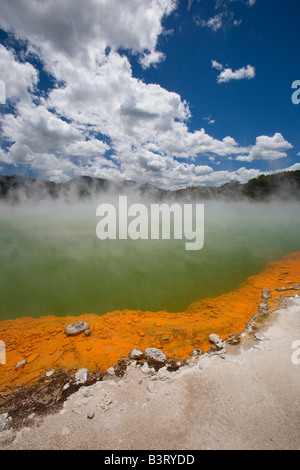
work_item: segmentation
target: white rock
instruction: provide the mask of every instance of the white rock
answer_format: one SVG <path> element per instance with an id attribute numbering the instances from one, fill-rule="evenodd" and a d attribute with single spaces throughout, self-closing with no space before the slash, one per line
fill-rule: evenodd
<path id="1" fill-rule="evenodd" d="M 18 362 L 15 367 L 17 369 L 18 369 L 25 366 L 25 365 L 27 361 L 25 360 L 21 360 L 23 361 Z"/>
<path id="2" fill-rule="evenodd" d="M 76 384 L 80 384 L 80 383 L 84 384 L 87 380 L 89 370 L 85 368 L 81 368 L 83 369 L 78 370 L 76 374 L 75 373 Z"/>
<path id="3" fill-rule="evenodd" d="M 149 373 L 150 371 L 150 369 L 147 363 L 143 364 L 143 365 L 140 370 L 145 374 Z"/>
<path id="4" fill-rule="evenodd" d="M 162 367 L 157 373 L 158 378 L 161 380 L 169 380 L 171 377 L 171 375 L 169 371 L 168 371 L 166 367 Z"/>
<path id="5" fill-rule="evenodd" d="M 133 348 L 129 353 L 128 357 L 131 359 L 135 360 L 139 360 L 143 359 L 144 355 L 143 351 L 137 348 Z"/>
<path id="6" fill-rule="evenodd" d="M 9 424 L 11 420 L 11 419 L 8 415 L 8 413 L 4 413 L 0 415 L 0 432 L 1 432 L 5 431 Z"/>
<path id="7" fill-rule="evenodd" d="M 155 364 L 163 364 L 167 361 L 167 357 L 166 356 L 160 349 L 156 348 L 147 348 L 145 351 L 145 355 L 147 359 Z"/>
<path id="8" fill-rule="evenodd" d="M 264 341 L 270 339 L 268 338 L 264 335 L 260 333 L 255 333 L 255 339 L 259 340 L 260 341 Z"/>
<path id="9" fill-rule="evenodd" d="M 222 338 L 218 335 L 214 334 L 210 334 L 208 338 L 211 343 L 215 345 L 218 345 L 218 343 L 222 343 Z"/>
<path id="10" fill-rule="evenodd" d="M 71 324 L 69 325 L 65 328 L 65 332 L 67 336 L 74 336 L 79 334 L 84 331 L 89 329 L 90 328 L 89 323 L 81 321 L 80 321 L 75 324 Z"/>

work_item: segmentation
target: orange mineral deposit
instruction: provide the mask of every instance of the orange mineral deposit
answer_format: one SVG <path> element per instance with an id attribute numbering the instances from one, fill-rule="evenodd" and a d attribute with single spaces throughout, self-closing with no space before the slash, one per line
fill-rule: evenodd
<path id="1" fill-rule="evenodd" d="M 182 359 L 190 355 L 193 348 L 209 349 L 208 335 L 212 333 L 218 334 L 224 339 L 230 335 L 243 331 L 247 322 L 258 310 L 263 289 L 269 289 L 271 293 L 270 306 L 275 308 L 281 296 L 296 294 L 292 291 L 277 291 L 278 287 L 287 287 L 300 282 L 300 251 L 284 257 L 282 260 L 268 264 L 262 273 L 249 278 L 236 290 L 218 297 L 205 299 L 190 305 L 185 311 L 178 313 L 122 310 L 111 312 L 101 316 L 90 314 L 73 317 L 61 317 L 49 316 L 36 319 L 26 317 L 0 322 L 0 340 L 6 344 L 6 364 L 0 364 L 0 390 L 11 390 L 22 385 L 32 385 L 48 371 L 59 368 L 68 371 L 86 367 L 91 371 L 105 372 L 109 367 L 115 364 L 121 356 L 127 356 L 130 350 L 135 347 L 144 350 L 149 347 L 159 347 L 169 358 Z M 80 321 L 89 322 L 91 334 L 87 335 L 67 336 L 65 332 L 66 326 Z"/>

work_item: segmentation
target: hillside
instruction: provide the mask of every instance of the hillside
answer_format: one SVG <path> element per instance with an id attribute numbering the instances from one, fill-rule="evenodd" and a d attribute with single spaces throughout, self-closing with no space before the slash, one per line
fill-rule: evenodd
<path id="1" fill-rule="evenodd" d="M 56 199 L 63 197 L 84 199 L 100 193 L 108 192 L 118 194 L 127 194 L 137 191 L 142 195 L 152 196 L 156 200 L 162 200 L 171 196 L 176 199 L 218 200 L 237 201 L 241 200 L 268 201 L 274 199 L 283 201 L 288 200 L 300 200 L 300 171 L 290 171 L 267 175 L 262 175 L 243 184 L 233 181 L 217 187 L 203 185 L 194 187 L 190 187 L 173 191 L 164 190 L 148 184 L 142 184 L 132 181 L 115 182 L 99 178 L 93 178 L 86 176 L 82 176 L 65 183 L 57 183 L 39 180 L 16 175 L 12 176 L 0 175 L 0 199 L 16 203 L 22 200 L 42 200 L 47 198 Z"/>

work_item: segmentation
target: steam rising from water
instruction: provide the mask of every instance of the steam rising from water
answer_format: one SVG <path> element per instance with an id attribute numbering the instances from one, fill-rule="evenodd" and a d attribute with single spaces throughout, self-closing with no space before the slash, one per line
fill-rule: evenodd
<path id="1" fill-rule="evenodd" d="M 0 258 L 1 264 L 0 287 L 0 320 L 23 316 L 62 315 L 88 313 L 102 314 L 108 311 L 128 309 L 181 311 L 194 301 L 222 294 L 238 287 L 246 278 L 259 272 L 267 262 L 275 260 L 290 252 L 300 250 L 299 236 L 300 232 L 299 204 L 290 202 L 285 204 L 276 202 L 266 204 L 211 202 L 205 203 L 205 234 L 204 249 L 197 251 L 184 251 L 184 240 L 99 240 L 96 235 L 96 207 L 102 203 L 117 203 L 118 194 L 103 194 L 83 201 L 76 199 L 72 203 L 65 200 L 33 202 L 26 201 L 15 205 L 0 203 Z M 133 191 L 128 197 L 130 203 L 143 202 L 147 204 L 155 201 Z"/>

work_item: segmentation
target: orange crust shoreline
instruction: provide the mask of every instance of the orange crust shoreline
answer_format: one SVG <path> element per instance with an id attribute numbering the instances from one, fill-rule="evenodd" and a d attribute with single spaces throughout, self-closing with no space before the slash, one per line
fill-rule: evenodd
<path id="1" fill-rule="evenodd" d="M 268 289 L 272 292 L 268 303 L 270 307 L 276 308 L 281 297 L 296 294 L 296 290 L 279 291 L 275 289 L 282 287 L 290 287 L 300 282 L 300 252 L 294 252 L 277 261 L 269 263 L 260 274 L 249 277 L 238 289 L 215 298 L 208 298 L 191 304 L 185 311 L 178 313 L 162 311 L 155 312 L 126 310 L 110 312 L 100 316 L 89 314 L 62 317 L 48 316 L 35 319 L 27 317 L 0 322 L 0 340 L 6 344 L 6 364 L 0 364 L 0 391 L 13 390 L 21 386 L 33 386 L 47 371 L 59 368 L 68 371 L 86 368 L 91 371 L 106 372 L 109 367 L 117 363 L 120 357 L 127 356 L 130 350 L 135 347 L 144 350 L 149 347 L 159 348 L 170 358 L 178 360 L 188 357 L 194 348 L 200 348 L 207 352 L 210 346 L 208 339 L 209 334 L 216 333 L 225 339 L 244 330 L 246 324 L 257 311 L 261 300 L 262 289 Z M 83 334 L 72 337 L 65 335 L 66 326 L 79 321 L 89 322 L 91 333 L 90 337 Z M 16 365 L 26 359 L 25 366 L 16 369 Z"/>

